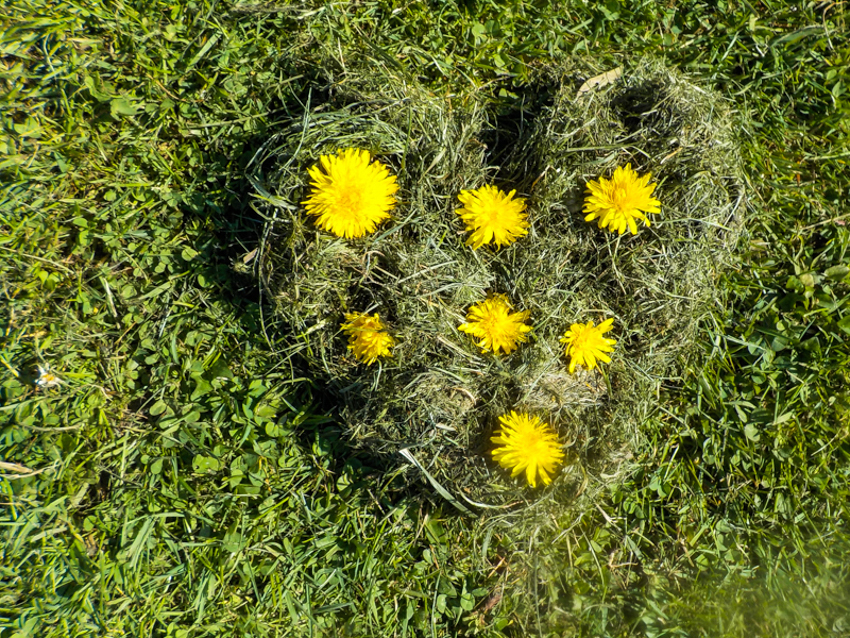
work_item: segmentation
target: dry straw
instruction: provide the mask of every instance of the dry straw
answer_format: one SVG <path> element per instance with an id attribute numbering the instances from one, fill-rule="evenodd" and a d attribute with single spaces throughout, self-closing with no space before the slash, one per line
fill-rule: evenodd
<path id="1" fill-rule="evenodd" d="M 478 89 L 438 95 L 380 66 L 348 73 L 319 104 L 315 100 L 267 145 L 256 166 L 273 167 L 254 177 L 262 186 L 262 202 L 274 223 L 267 236 L 262 274 L 293 343 L 287 355 L 300 362 L 326 391 L 353 443 L 382 455 L 407 448 L 436 481 L 458 498 L 492 505 L 526 499 L 530 493 L 499 470 L 490 457 L 490 441 L 498 416 L 515 409 L 536 414 L 555 428 L 567 451 L 566 466 L 545 497 L 560 501 L 586 488 L 587 476 L 612 475 L 628 452 L 663 383 L 676 380 L 701 324 L 716 301 L 715 279 L 735 241 L 742 194 L 732 119 L 724 101 L 657 63 L 644 61 L 610 85 L 577 95 L 578 86 L 603 70 L 581 61 L 542 74 L 539 86 L 527 96 L 534 107 L 491 103 Z M 399 189 L 392 219 L 364 238 L 342 240 L 316 228 L 300 205 L 308 190 L 307 169 L 322 156 L 349 147 L 367 150 L 397 174 Z M 651 170 L 662 209 L 636 236 L 612 234 L 584 221 L 582 210 L 586 183 L 630 162 L 641 174 Z M 492 184 L 527 199 L 529 233 L 508 247 L 471 249 L 458 209 L 458 192 Z M 530 311 L 530 338 L 509 355 L 483 354 L 472 337 L 458 331 L 471 305 L 495 294 L 505 294 L 516 308 Z M 560 338 L 572 323 L 614 319 L 617 348 L 601 371 L 570 373 Z M 340 328 L 347 313 L 378 313 L 397 342 L 390 357 L 368 367 L 352 358 Z"/>

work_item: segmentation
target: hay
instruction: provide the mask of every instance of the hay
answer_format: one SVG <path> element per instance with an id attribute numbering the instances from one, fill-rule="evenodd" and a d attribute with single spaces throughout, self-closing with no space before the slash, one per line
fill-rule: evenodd
<path id="1" fill-rule="evenodd" d="M 440 96 L 380 66 L 347 74 L 318 105 L 314 103 L 268 143 L 256 166 L 272 166 L 267 174 L 257 172 L 268 216 L 273 218 L 261 268 L 294 344 L 289 356 L 298 356 L 331 397 L 353 444 L 384 455 L 407 447 L 449 492 L 495 504 L 536 497 L 491 463 L 488 440 L 498 415 L 515 408 L 531 409 L 553 424 L 567 445 L 572 463 L 552 489 L 553 499 L 569 498 L 584 489 L 586 472 L 611 474 L 624 459 L 662 384 L 675 378 L 691 350 L 700 322 L 715 302 L 717 274 L 737 236 L 735 214 L 743 193 L 731 115 L 724 101 L 656 62 L 643 62 L 612 84 L 577 96 L 578 86 L 603 70 L 581 60 L 541 76 L 545 88 L 530 110 L 495 105 L 477 90 Z M 299 206 L 308 193 L 306 171 L 321 155 L 348 146 L 366 148 L 393 169 L 401 188 L 393 220 L 371 236 L 356 240 L 340 240 L 314 228 Z M 663 212 L 636 236 L 609 234 L 584 221 L 581 212 L 586 183 L 629 161 L 639 172 L 652 171 Z M 492 183 L 528 198 L 531 224 L 529 235 L 507 248 L 471 250 L 456 211 L 458 191 Z M 492 292 L 505 293 L 518 310 L 531 310 L 534 337 L 510 356 L 481 354 L 470 337 L 457 330 L 469 306 Z M 559 338 L 572 322 L 615 317 L 616 353 L 604 372 L 569 374 Z M 367 368 L 350 357 L 340 328 L 345 312 L 379 312 L 399 341 L 392 358 Z"/>

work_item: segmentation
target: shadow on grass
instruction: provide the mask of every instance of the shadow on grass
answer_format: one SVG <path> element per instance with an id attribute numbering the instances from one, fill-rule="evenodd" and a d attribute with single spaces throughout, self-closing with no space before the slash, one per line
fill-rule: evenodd
<path id="1" fill-rule="evenodd" d="M 209 226 L 212 236 L 195 259 L 197 270 L 219 301 L 229 308 L 244 334 L 253 336 L 253 347 L 262 353 L 268 373 L 287 375 L 300 382 L 293 386 L 292 400 L 319 418 L 305 420 L 295 431 L 296 441 L 307 456 L 317 451 L 333 460 L 329 468 L 335 475 L 345 473 L 365 481 L 376 473 L 385 474 L 398 469 L 400 457 L 395 453 L 352 446 L 334 420 L 338 417 L 340 394 L 312 377 L 311 369 L 299 354 L 291 329 L 278 315 L 273 297 L 260 272 L 268 243 L 275 241 L 279 224 L 259 212 L 256 204 L 264 175 L 275 169 L 275 163 L 284 159 L 262 153 L 282 130 L 298 131 L 306 108 L 320 112 L 333 98 L 333 82 L 320 75 L 312 75 L 292 84 L 288 101 L 269 104 L 269 112 L 278 115 L 274 122 L 264 122 L 247 134 L 218 137 L 209 149 L 208 172 L 216 177 L 206 190 L 187 193 L 181 207 L 185 214 Z M 393 495 L 393 502 L 422 494 L 413 485 L 400 479 L 393 482 L 396 487 L 384 492 Z M 348 391 L 356 395 L 363 389 L 356 386 Z M 211 371 L 206 380 L 211 381 L 216 372 Z"/>

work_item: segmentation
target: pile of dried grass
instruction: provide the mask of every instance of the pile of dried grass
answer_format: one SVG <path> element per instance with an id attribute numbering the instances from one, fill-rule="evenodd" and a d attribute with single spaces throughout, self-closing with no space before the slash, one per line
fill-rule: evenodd
<path id="1" fill-rule="evenodd" d="M 724 101 L 657 63 L 645 61 L 609 85 L 577 94 L 582 82 L 601 71 L 585 61 L 544 73 L 533 107 L 498 105 L 476 90 L 440 96 L 380 66 L 346 74 L 317 105 L 315 100 L 267 145 L 255 165 L 273 168 L 256 177 L 271 223 L 262 272 L 293 342 L 289 356 L 299 357 L 333 397 L 353 443 L 383 454 L 407 448 L 429 475 L 454 495 L 501 504 L 529 494 L 492 464 L 487 441 L 499 415 L 515 407 L 535 411 L 554 426 L 568 447 L 570 464 L 549 492 L 558 501 L 583 488 L 587 472 L 609 471 L 625 457 L 663 382 L 677 375 L 703 319 L 715 302 L 717 271 L 737 238 L 735 216 L 743 195 L 732 118 Z M 395 172 L 400 188 L 393 220 L 369 237 L 346 241 L 315 229 L 300 205 L 308 191 L 306 171 L 320 156 L 347 147 L 366 148 Z M 663 212 L 636 236 L 610 234 L 584 221 L 581 212 L 586 183 L 627 162 L 656 179 Z M 508 248 L 473 250 L 464 245 L 466 235 L 456 212 L 458 191 L 492 183 L 529 199 L 530 234 Z M 508 357 L 480 353 L 470 337 L 456 330 L 470 305 L 494 292 L 506 294 L 517 309 L 530 310 L 534 337 Z M 572 322 L 613 318 L 618 346 L 604 372 L 569 374 L 559 338 Z M 345 312 L 380 312 L 399 344 L 381 365 L 361 366 L 349 355 L 340 328 Z"/>

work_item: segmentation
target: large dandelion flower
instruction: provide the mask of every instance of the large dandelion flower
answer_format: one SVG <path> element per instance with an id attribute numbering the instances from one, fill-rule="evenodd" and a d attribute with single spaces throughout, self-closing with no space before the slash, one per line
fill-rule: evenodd
<path id="1" fill-rule="evenodd" d="M 383 164 L 377 161 L 370 163 L 370 155 L 368 151 L 350 148 L 340 151 L 335 155 L 324 155 L 320 157 L 320 163 L 307 170 L 311 178 L 311 195 L 304 203 L 308 214 L 316 217 L 316 225 L 339 237 L 354 238 L 373 232 L 379 223 L 389 218 L 389 211 L 397 204 L 394 195 L 398 189 L 395 178 Z"/>
<path id="2" fill-rule="evenodd" d="M 342 324 L 341 328 L 343 332 L 349 335 L 348 349 L 352 351 L 357 360 L 368 365 L 374 363 L 379 356 L 392 356 L 389 349 L 396 344 L 395 339 L 384 331 L 384 326 L 377 312 L 372 316 L 365 314 L 356 314 L 346 313 L 347 322 Z"/>
<path id="3" fill-rule="evenodd" d="M 486 300 L 472 305 L 467 314 L 467 323 L 461 324 L 458 329 L 481 340 L 477 345 L 485 352 L 491 350 L 498 355 L 500 348 L 506 355 L 517 348 L 517 344 L 525 342 L 527 338 L 526 334 L 533 329 L 524 323 L 530 317 L 530 311 L 511 313 L 511 306 L 505 295 L 494 295 Z"/>
<path id="4" fill-rule="evenodd" d="M 613 351 L 617 340 L 606 338 L 602 336 L 613 328 L 613 318 L 609 318 L 594 328 L 594 321 L 589 321 L 585 324 L 572 324 L 570 328 L 560 340 L 560 342 L 566 344 L 566 354 L 570 357 L 569 372 L 573 373 L 577 365 L 583 365 L 588 371 L 597 366 L 597 360 L 610 363 L 611 359 L 605 354 Z"/>
<path id="5" fill-rule="evenodd" d="M 476 249 L 485 244 L 495 243 L 497 247 L 510 244 L 527 234 L 529 225 L 527 219 L 525 199 L 514 197 L 516 190 L 506 194 L 496 187 L 487 185 L 472 191 L 461 190 L 458 198 L 464 207 L 456 210 L 466 225 L 466 230 L 472 233 L 466 243 Z"/>
<path id="6" fill-rule="evenodd" d="M 527 481 L 531 487 L 536 487 L 538 471 L 544 484 L 549 485 L 556 468 L 564 459 L 564 454 L 558 443 L 557 436 L 553 429 L 537 417 L 528 414 L 513 411 L 500 417 L 501 429 L 490 441 L 499 445 L 492 452 L 493 458 L 503 467 L 512 471 L 512 476 L 516 476 L 525 471 Z"/>
<path id="7" fill-rule="evenodd" d="M 610 180 L 603 178 L 588 183 L 587 188 L 590 194 L 586 197 L 583 212 L 587 214 L 584 220 L 591 221 L 598 218 L 598 227 L 623 234 L 627 227 L 633 235 L 637 233 L 637 220 L 642 220 L 646 226 L 651 225 L 646 214 L 660 212 L 660 201 L 651 196 L 657 184 L 649 184 L 651 172 L 641 177 L 629 165 L 618 167 Z"/>

